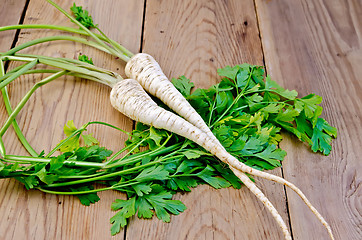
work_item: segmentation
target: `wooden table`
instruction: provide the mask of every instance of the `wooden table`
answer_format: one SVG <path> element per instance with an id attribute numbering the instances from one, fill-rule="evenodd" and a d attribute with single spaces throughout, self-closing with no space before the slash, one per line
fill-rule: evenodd
<path id="1" fill-rule="evenodd" d="M 299 186 L 330 224 L 337 239 L 362 239 L 361 167 L 362 145 L 362 79 L 362 2 L 357 0 L 346 1 L 342 0 L 269 0 L 195 0 L 179 1 L 131 0 L 77 1 L 77 5 L 83 5 L 91 14 L 104 32 L 134 52 L 147 52 L 156 57 L 168 77 L 185 75 L 193 80 L 198 87 L 207 87 L 219 81 L 216 68 L 245 62 L 265 66 L 268 74 L 285 88 L 297 90 L 303 96 L 313 92 L 323 97 L 323 117 L 338 129 L 338 137 L 329 156 L 312 153 L 308 147 L 286 134 L 281 146 L 288 154 L 281 169 L 273 171 Z M 190 193 L 176 195 L 189 208 L 179 216 L 173 216 L 170 225 L 157 220 L 141 220 L 134 218 L 125 230 L 111 238 L 109 219 L 114 213 L 109 209 L 113 199 L 126 197 L 111 191 L 100 193 L 101 201 L 89 207 L 82 206 L 76 198 L 69 196 L 57 196 L 34 191 L 26 191 L 23 186 L 14 180 L 0 180 L 0 239 L 208 239 L 283 239 L 281 231 L 269 213 L 246 188 L 216 190 L 206 186 L 197 187 Z M 63 137 L 62 126 L 72 118 L 78 126 L 92 120 L 109 122 L 126 130 L 132 130 L 133 122 L 112 109 L 108 99 L 109 88 L 88 81 L 66 77 L 38 90 L 17 118 L 20 126 L 35 149 L 48 151 Z M 328 239 L 326 231 L 294 193 L 280 185 L 258 179 L 258 184 L 288 223 L 294 239 Z M 2 0 L 0 6 L 0 26 L 21 23 L 72 25 L 65 17 L 43 0 Z M 58 42 L 28 49 L 33 53 L 55 56 L 74 58 L 83 52 L 92 57 L 96 65 L 123 73 L 124 64 L 107 55 L 75 43 Z M 0 51 L 5 51 L 12 46 L 38 37 L 59 33 L 39 30 L 22 30 L 17 35 L 14 31 L 0 33 Z M 123 146 L 125 136 L 101 127 L 89 129 L 102 144 L 114 150 Z M 19 78 L 10 88 L 11 101 L 15 104 L 38 79 L 28 76 Z M 26 154 L 12 131 L 8 131 L 4 139 L 8 153 Z M 72 5 L 72 0 L 58 0 L 59 5 L 67 9 Z M 0 124 L 6 120 L 6 112 L 1 101 Z"/>

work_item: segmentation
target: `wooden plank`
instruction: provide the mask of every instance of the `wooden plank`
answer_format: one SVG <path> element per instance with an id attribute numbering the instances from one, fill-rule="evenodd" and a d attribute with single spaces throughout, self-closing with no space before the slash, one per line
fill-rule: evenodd
<path id="1" fill-rule="evenodd" d="M 148 0 L 146 8 L 143 45 L 143 51 L 152 54 L 159 62 L 168 77 L 176 77 L 183 75 L 193 80 L 197 87 L 208 87 L 220 80 L 217 76 L 216 69 L 220 67 L 246 62 L 262 65 L 262 53 L 253 1 L 156 1 Z M 177 195 L 177 199 L 183 201 L 188 209 L 178 216 L 172 217 L 170 224 L 162 223 L 159 219 L 145 220 L 132 219 L 127 229 L 127 239 L 283 239 L 282 233 L 274 220 L 254 196 L 245 187 L 240 190 L 230 189 L 215 190 L 206 186 L 199 186 L 190 193 Z M 258 181 L 263 190 L 275 205 L 286 221 L 287 219 L 283 188 L 267 181 Z"/>
<path id="2" fill-rule="evenodd" d="M 297 184 L 331 225 L 336 239 L 362 239 L 361 216 L 361 185 L 362 125 L 361 69 L 362 59 L 362 6 L 361 1 L 344 1 L 340 0 L 324 1 L 301 0 L 297 1 L 280 0 L 276 1 L 268 1 L 256 0 L 265 57 L 265 62 L 269 74 L 284 86 L 290 89 L 297 89 L 301 96 L 314 92 L 324 98 L 322 105 L 324 109 L 323 117 L 334 126 L 338 128 L 338 138 L 333 144 L 332 153 L 327 157 L 313 153 L 304 145 L 292 139 L 286 140 L 282 147 L 287 150 L 288 156 L 283 165 L 284 174 L 287 179 Z M 328 239 L 326 232 L 295 194 L 288 191 L 288 202 L 294 238 L 299 239 Z"/>
<path id="3" fill-rule="evenodd" d="M 26 2 L 26 0 L 3 0 L 1 4 L 0 5 L 0 14 L 1 18 L 0 22 L 0 26 L 4 26 L 12 24 L 18 24 L 21 18 L 22 13 L 24 9 Z M 0 32 L 0 52 L 2 52 L 6 51 L 10 48 L 16 33 L 15 31 L 10 31 L 12 32 Z"/>
<path id="4" fill-rule="evenodd" d="M 118 198 L 126 197 L 118 193 L 109 191 L 100 193 L 101 201 L 90 207 L 82 206 L 76 197 L 45 194 L 38 191 L 25 191 L 23 186 L 13 180 L 0 181 L 0 212 L 3 217 L 0 226 L 0 239 L 110 239 L 110 228 L 109 219 L 115 213 L 110 210 L 111 202 Z M 75 80 L 71 77 L 65 77 L 39 89 L 21 112 L 17 119 L 27 138 L 37 151 L 45 150 L 46 152 L 64 137 L 62 127 L 69 120 L 74 120 L 77 127 L 89 121 L 104 121 L 118 126 L 128 131 L 132 129 L 132 121 L 113 110 L 109 102 L 109 89 L 96 83 L 79 79 Z M 144 1 L 111 0 L 113 1 L 77 1 L 77 5 L 83 5 L 93 16 L 95 21 L 104 32 L 112 38 L 122 43 L 132 51 L 139 51 L 141 35 Z M 120 61 L 94 50 L 74 43 L 64 42 L 58 42 L 30 48 L 27 52 L 37 54 L 75 58 L 81 53 L 89 55 L 96 65 L 121 72 L 124 66 Z M 25 23 L 44 23 L 73 26 L 66 17 L 61 14 L 52 6 L 42 0 L 31 0 L 25 18 Z M 115 151 L 121 148 L 126 137 L 108 128 L 102 127 L 90 127 L 89 131 L 100 140 L 101 144 Z M 40 80 L 41 75 L 20 77 L 10 88 L 10 95 L 14 106 L 36 81 Z M 21 154 L 26 154 L 12 131 L 5 135 L 4 139 L 8 153 Z M 48 35 L 58 35 L 59 32 L 32 30 L 23 30 L 19 37 L 19 43 Z M 73 0 L 56 1 L 63 7 L 67 9 L 73 4 Z M 5 120 L 5 110 L 1 105 L 1 125 Z M 119 239 L 121 234 L 111 239 Z"/>

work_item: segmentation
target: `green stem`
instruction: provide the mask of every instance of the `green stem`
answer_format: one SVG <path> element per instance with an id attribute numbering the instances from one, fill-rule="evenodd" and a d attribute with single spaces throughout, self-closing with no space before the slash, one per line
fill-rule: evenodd
<path id="1" fill-rule="evenodd" d="M 120 155 L 118 154 L 120 154 L 126 150 L 126 148 L 124 148 L 122 149 L 115 154 L 105 163 L 105 167 L 108 168 L 116 167 L 117 165 L 113 164 L 107 165 L 112 162 L 113 162 L 114 159 Z M 143 139 L 134 146 L 133 146 L 131 150 L 126 153 L 127 154 L 123 156 L 120 160 L 120 161 L 129 155 L 145 141 L 148 139 L 146 138 L 144 139 Z"/>
<path id="2" fill-rule="evenodd" d="M 85 194 L 94 193 L 107 190 L 117 189 L 128 186 L 139 184 L 138 182 L 133 182 L 129 183 L 117 184 L 110 187 L 108 187 L 96 189 L 84 191 L 72 192 L 64 192 L 48 190 L 43 188 L 36 188 L 39 190 L 48 193 L 62 195 L 76 195 Z M 49 185 L 48 186 L 49 188 Z"/>
<path id="3" fill-rule="evenodd" d="M 20 76 L 30 69 L 34 67 L 35 65 L 39 63 L 39 60 L 37 59 L 33 59 L 21 69 L 18 71 L 14 73 L 11 73 L 9 77 L 8 74 L 4 74 L 1 78 L 0 76 L 0 89 L 1 89 Z"/>
<path id="4" fill-rule="evenodd" d="M 47 157 L 35 157 L 27 156 L 9 155 L 5 155 L 4 158 L 4 160 L 9 161 L 25 163 L 50 163 L 52 159 Z M 66 160 L 65 159 L 64 164 L 69 165 L 83 167 L 97 168 L 101 168 L 103 167 L 103 163 L 88 162 L 82 161 L 72 161 Z"/>
<path id="5" fill-rule="evenodd" d="M 12 125 L 15 132 L 19 140 L 22 144 L 23 146 L 28 152 L 31 156 L 37 156 L 39 155 L 32 147 L 25 137 L 20 128 L 15 118 L 12 122 Z M 6 109 L 9 115 L 11 115 L 13 111 L 11 106 L 9 97 L 7 89 L 7 87 L 5 87 L 1 89 Z"/>
<path id="6" fill-rule="evenodd" d="M 134 146 L 138 144 L 134 143 L 131 143 L 133 144 L 128 145 L 120 150 L 109 159 L 105 162 L 105 166 L 111 163 L 116 157 L 117 156 L 123 152 L 129 149 L 134 147 Z M 124 159 L 125 158 L 127 157 L 125 156 L 124 156 L 119 159 L 116 160 L 119 161 L 120 161 Z"/>
<path id="7" fill-rule="evenodd" d="M 22 44 L 17 46 L 2 54 L 3 55 L 12 55 L 15 53 L 28 47 L 47 42 L 54 41 L 62 40 L 78 42 L 98 49 L 105 52 L 110 53 L 108 50 L 101 46 L 100 46 L 95 42 L 82 38 L 64 35 L 60 35 L 62 36 L 51 36 L 35 39 Z"/>
<path id="8" fill-rule="evenodd" d="M 84 175 L 81 173 L 78 174 L 80 175 L 73 175 L 59 176 L 59 179 L 78 179 L 87 178 L 99 176 L 105 174 L 105 172 L 99 172 L 97 173 L 88 175 Z M 90 170 L 92 170 L 91 168 Z"/>
<path id="9" fill-rule="evenodd" d="M 94 193 L 102 191 L 109 190 L 113 189 L 113 187 L 107 187 L 98 189 L 84 191 L 72 192 L 64 192 L 48 190 L 43 188 L 36 188 L 39 190 L 43 192 L 50 193 L 50 194 L 65 195 L 76 195 L 85 194 Z"/>
<path id="10" fill-rule="evenodd" d="M 97 42 L 103 47 L 113 54 L 114 55 L 120 58 L 126 62 L 129 61 L 130 58 L 129 57 L 124 54 L 126 53 L 119 54 L 119 52 L 114 49 L 110 47 L 106 44 L 93 33 L 68 13 L 58 5 L 52 1 L 50 0 L 46 0 L 61 12 L 73 22 L 78 25 L 81 29 L 85 31 Z"/>
<path id="11" fill-rule="evenodd" d="M 79 128 L 70 135 L 65 139 L 56 145 L 57 146 L 53 148 L 46 156 L 46 157 L 50 157 L 51 156 L 64 145 L 68 141 L 72 138 L 78 134 L 79 134 L 83 131 L 85 131 L 85 128 Z"/>
<path id="12" fill-rule="evenodd" d="M 34 60 L 38 60 L 41 64 L 42 62 L 40 61 L 48 61 L 54 64 L 49 66 L 53 66 L 58 67 L 60 68 L 65 65 L 67 66 L 66 70 L 78 72 L 76 71 L 79 70 L 84 69 L 93 72 L 105 74 L 115 77 L 120 77 L 117 73 L 101 68 L 79 60 L 67 58 L 54 57 L 44 56 L 43 55 L 25 54 L 5 55 L 1 54 L 0 59 L 4 60 L 4 61 L 8 60 L 13 61 L 19 61 L 30 62 Z M 8 76 L 0 78 L 2 80 L 7 77 Z"/>
<path id="13" fill-rule="evenodd" d="M 118 74 L 80 61 L 72 59 L 58 58 L 25 54 L 18 54 L 14 56 L 11 55 L 1 56 L 1 60 L 22 61 L 26 61 L 31 62 L 36 60 L 40 63 L 70 71 L 78 74 L 87 79 L 92 80 L 112 87 L 123 78 Z M 24 68 L 13 74 L 17 74 L 20 72 L 21 74 L 26 73 L 28 69 L 24 70 L 25 66 Z M 6 75 L 5 76 L 0 78 L 1 82 Z M 0 83 L 1 87 L 2 83 Z"/>
<path id="14" fill-rule="evenodd" d="M 12 73 L 16 72 L 23 68 L 27 63 L 23 64 L 17 66 L 12 69 L 11 70 L 7 69 L 7 73 L 6 74 L 9 75 Z M 0 60 L 3 61 L 3 59 Z M 32 71 L 30 70 L 29 70 L 27 71 Z M 2 55 L 1 53 L 0 55 Z M 3 73 L 5 74 L 5 72 Z"/>
<path id="15" fill-rule="evenodd" d="M 129 163 L 134 161 L 135 160 L 131 161 L 128 158 L 127 161 L 121 161 L 130 154 L 145 141 L 149 138 L 144 138 L 146 139 L 143 139 L 138 143 L 124 156 L 118 161 L 112 164 L 108 164 L 111 163 L 112 163 L 113 159 L 115 159 L 116 156 L 117 158 L 117 154 L 114 156 L 108 161 L 106 162 L 109 162 L 105 164 L 105 168 L 109 168 L 118 167 Z M 168 137 L 161 146 L 158 147 L 155 151 L 164 147 L 170 139 L 172 136 L 173 135 L 169 135 Z M 147 155 L 151 156 L 153 155 L 149 153 Z"/>
<path id="16" fill-rule="evenodd" d="M 28 151 L 30 155 L 34 156 L 38 156 L 37 152 L 34 150 L 26 139 L 21 130 L 16 120 L 14 119 L 12 123 L 12 125 L 16 134 L 18 137 L 18 138 L 27 151 Z M 9 97 L 6 85 L 5 87 L 1 89 L 6 110 L 10 116 L 12 112 L 13 111 L 11 106 Z M 3 61 L 0 60 L 0 76 L 3 76 L 5 73 Z"/>
<path id="17" fill-rule="evenodd" d="M 93 121 L 88 123 L 87 122 L 87 126 L 93 124 L 98 124 L 107 126 L 115 129 L 123 133 L 129 135 L 127 136 L 131 135 L 131 133 L 126 131 L 111 124 L 99 121 Z"/>
<path id="18" fill-rule="evenodd" d="M 67 75 L 84 79 L 86 79 L 97 82 L 100 82 L 98 78 L 90 76 L 91 75 L 86 75 L 74 72 L 67 72 L 66 75 Z M 55 73 L 59 72 L 59 70 L 47 69 L 31 69 L 33 70 L 29 70 L 23 74 L 38 74 L 51 73 Z"/>
<path id="19" fill-rule="evenodd" d="M 40 61 L 39 62 L 47 65 L 57 67 L 66 70 L 81 73 L 86 75 L 87 76 L 91 76 L 95 77 L 100 80 L 97 81 L 104 84 L 105 84 L 111 87 L 119 80 L 115 78 L 107 75 L 103 73 L 100 73 L 95 71 L 89 70 L 85 68 L 79 67 L 72 65 L 55 61 L 43 58 L 42 58 L 38 60 Z"/>
<path id="20" fill-rule="evenodd" d="M 4 125 L 0 130 L 0 136 L 3 136 L 5 132 L 13 121 L 17 115 L 29 99 L 36 89 L 45 84 L 65 74 L 67 72 L 63 71 L 61 71 L 48 77 L 35 84 L 32 88 L 23 98 L 16 107 L 7 120 Z"/>
<path id="21" fill-rule="evenodd" d="M 183 157 L 183 155 L 175 156 L 171 156 L 177 153 L 175 152 L 167 156 L 161 157 L 159 160 L 150 162 L 146 164 L 137 166 L 132 168 L 115 172 L 114 172 L 100 176 L 85 179 L 60 183 L 49 184 L 47 187 L 62 187 L 64 186 L 75 185 L 90 182 L 104 180 L 108 178 L 114 177 L 125 174 L 133 172 L 137 170 L 151 166 L 159 163 L 166 160 L 178 157 Z"/>
<path id="22" fill-rule="evenodd" d="M 72 33 L 80 34 L 81 35 L 90 36 L 87 32 L 83 31 L 83 30 L 70 27 L 54 25 L 40 24 L 26 24 L 22 25 L 12 25 L 0 27 L 0 31 L 14 30 L 19 29 L 48 29 L 64 31 Z M 94 33 L 98 38 L 109 43 L 120 51 L 125 53 L 127 57 L 132 57 L 134 54 L 118 43 L 112 39 L 106 38 L 100 34 Z"/>
<path id="23" fill-rule="evenodd" d="M 4 145 L 2 138 L 1 136 L 0 138 L 0 153 L 2 157 L 5 157 L 6 153 Z"/>
<path id="24" fill-rule="evenodd" d="M 95 28 L 100 32 L 102 37 L 104 38 L 106 42 L 110 43 L 113 47 L 118 49 L 119 50 L 124 54 L 130 58 L 134 55 L 134 54 L 124 47 L 116 42 L 110 39 L 96 26 Z M 97 35 L 96 35 L 97 37 L 99 36 Z"/>
<path id="25" fill-rule="evenodd" d="M 216 102 L 216 99 L 218 95 L 218 86 L 217 89 L 215 90 L 217 90 L 214 103 L 213 104 L 212 109 L 211 109 L 209 118 L 208 125 L 209 127 L 211 124 L 211 123 L 213 112 L 216 108 L 215 108 L 217 100 Z"/>

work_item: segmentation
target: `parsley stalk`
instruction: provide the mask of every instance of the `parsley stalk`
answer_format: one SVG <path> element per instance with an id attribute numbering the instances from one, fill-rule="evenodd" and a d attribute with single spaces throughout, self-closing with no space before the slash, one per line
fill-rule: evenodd
<path id="1" fill-rule="evenodd" d="M 88 33 L 89 35 L 90 36 L 103 47 L 109 51 L 109 52 L 123 60 L 127 62 L 130 58 L 123 52 L 120 53 L 120 52 L 115 49 L 113 45 L 111 47 L 106 44 L 92 32 L 86 27 L 78 21 L 63 9 L 56 4 L 52 1 L 50 0 L 46 0 L 61 12 L 73 22 L 77 25 L 84 31 Z M 110 42 L 111 44 L 113 43 L 111 42 Z"/>
<path id="2" fill-rule="evenodd" d="M 82 184 L 92 182 L 100 181 L 108 179 L 114 177 L 116 177 L 134 172 L 147 167 L 152 166 L 171 159 L 180 159 L 185 156 L 180 154 L 178 155 L 175 154 L 178 152 L 174 152 L 167 155 L 162 156 L 157 160 L 138 166 L 137 166 L 123 170 L 113 172 L 99 176 L 89 178 L 80 180 L 65 182 L 52 184 L 48 184 L 47 187 L 62 187 L 66 186 Z"/>
<path id="3" fill-rule="evenodd" d="M 28 163 L 49 163 L 53 160 L 51 158 L 45 157 L 33 157 L 29 156 L 9 155 L 5 155 L 4 160 L 14 161 L 25 164 Z M 98 168 L 100 168 L 99 169 L 103 167 L 103 164 L 102 163 L 98 163 L 81 161 L 66 161 L 68 160 L 64 161 L 64 164 L 72 165 L 81 167 Z"/>
<path id="4" fill-rule="evenodd" d="M 6 153 L 3 141 L 1 135 L 0 137 L 0 158 L 2 156 L 3 158 L 6 154 Z"/>
<path id="5" fill-rule="evenodd" d="M 65 35 L 61 35 L 59 36 L 49 36 L 32 40 L 19 45 L 13 48 L 6 52 L 2 53 L 2 55 L 12 55 L 19 51 L 31 46 L 42 43 L 53 41 L 61 41 L 59 40 L 78 42 L 95 48 L 110 54 L 109 50 L 100 45 L 95 42 L 88 40 L 84 38 L 77 37 Z"/>
<path id="6" fill-rule="evenodd" d="M 3 31 L 11 30 L 24 29 L 40 29 L 55 30 L 66 31 L 64 32 L 74 33 L 87 36 L 90 36 L 89 33 L 83 30 L 65 26 L 54 25 L 40 24 L 26 24 L 22 25 L 16 25 L 4 26 L 0 27 L 0 32 Z M 101 40 L 111 44 L 117 49 L 120 51 L 123 51 L 126 56 L 131 57 L 133 56 L 133 53 L 132 53 L 121 45 L 112 39 L 106 38 L 102 35 L 101 34 L 93 33 L 95 36 Z M 31 46 L 38 44 L 39 43 L 35 41 L 37 40 L 34 40 L 32 45 Z"/>
<path id="7" fill-rule="evenodd" d="M 13 128 L 19 139 L 22 144 L 25 148 L 32 156 L 36 156 L 38 155 L 28 142 L 25 137 L 22 133 L 18 124 L 16 120 L 14 119 L 12 123 Z M 2 94 L 5 107 L 9 115 L 11 115 L 12 111 L 13 111 L 11 105 L 7 89 L 6 85 L 5 87 L 1 88 L 1 92 Z M 1 59 L 0 62 L 0 77 L 4 76 L 5 74 L 5 70 L 4 63 Z M 5 156 L 5 149 L 2 141 L 2 137 L 0 137 L 0 154 L 2 154 L 2 156 Z"/>
<path id="8" fill-rule="evenodd" d="M 3 136 L 5 132 L 12 123 L 15 118 L 22 108 L 24 106 L 31 96 L 35 91 L 37 89 L 43 85 L 52 81 L 65 74 L 66 74 L 66 71 L 62 70 L 64 71 L 59 71 L 59 72 L 52 75 L 40 81 L 34 85 L 31 89 L 21 100 L 17 106 L 14 110 L 10 115 L 7 120 L 4 124 L 2 128 L 0 130 L 0 136 Z"/>

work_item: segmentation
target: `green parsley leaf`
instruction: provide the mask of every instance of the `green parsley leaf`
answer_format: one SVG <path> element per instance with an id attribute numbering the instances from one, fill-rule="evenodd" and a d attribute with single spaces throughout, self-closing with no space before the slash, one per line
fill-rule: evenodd
<path id="1" fill-rule="evenodd" d="M 50 162 L 50 167 L 49 171 L 52 172 L 55 170 L 60 169 L 62 167 L 65 160 L 65 155 L 63 154 L 56 157 L 53 157 Z"/>
<path id="2" fill-rule="evenodd" d="M 184 97 L 188 97 L 191 93 L 191 89 L 194 87 L 194 83 L 193 83 L 188 79 L 184 76 L 180 76 L 180 77 L 176 79 L 177 78 L 172 78 L 171 82 L 172 82 L 175 87 Z"/>
<path id="3" fill-rule="evenodd" d="M 265 71 L 263 67 L 261 66 L 252 66 L 253 70 L 252 68 L 253 75 L 252 73 L 252 78 L 255 83 L 261 85 L 259 86 L 263 86 L 265 85 L 263 81 Z"/>
<path id="4" fill-rule="evenodd" d="M 224 124 L 223 124 L 214 128 L 213 131 L 214 134 L 222 144 L 224 147 L 228 147 L 231 146 L 234 141 L 234 137 L 232 128 L 231 127 Z"/>
<path id="5" fill-rule="evenodd" d="M 91 146 L 95 144 L 99 144 L 98 140 L 93 137 L 92 134 L 82 134 L 82 137 L 84 141 L 85 146 Z"/>
<path id="6" fill-rule="evenodd" d="M 146 194 L 149 194 L 152 190 L 151 186 L 150 185 L 152 184 L 140 183 L 136 185 L 134 185 L 132 186 L 138 196 L 142 196 Z"/>
<path id="7" fill-rule="evenodd" d="M 304 110 L 305 115 L 307 118 L 312 120 L 313 126 L 315 126 L 315 122 L 322 112 L 322 107 L 317 105 L 322 102 L 322 97 L 319 96 L 314 94 L 311 94 L 299 99 L 295 99 L 295 105 L 296 110 L 300 111 Z"/>
<path id="8" fill-rule="evenodd" d="M 150 139 L 152 139 L 158 147 L 159 146 L 161 145 L 161 140 L 165 137 L 167 137 L 167 135 L 165 131 L 160 130 L 153 127 L 151 127 L 150 130 Z"/>
<path id="9" fill-rule="evenodd" d="M 289 122 L 293 122 L 295 119 L 295 117 L 299 115 L 299 112 L 292 107 L 288 107 L 285 111 L 280 111 L 276 118 L 274 119 L 277 121 Z"/>
<path id="10" fill-rule="evenodd" d="M 120 228 L 122 227 L 122 228 L 127 225 L 127 219 L 136 214 L 136 198 L 134 197 L 128 200 L 117 199 L 113 202 L 111 206 L 112 210 L 116 211 L 119 210 L 110 220 L 110 221 L 112 225 L 111 230 L 111 234 L 114 235 L 120 232 Z"/>
<path id="11" fill-rule="evenodd" d="M 90 206 L 90 204 L 93 204 L 99 201 L 100 199 L 97 193 L 88 193 L 86 194 L 80 194 L 76 195 L 79 199 L 81 203 L 82 204 L 86 206 Z M 90 190 L 94 190 L 94 187 L 90 185 L 85 185 L 75 188 L 71 188 L 69 189 L 73 192 L 87 191 Z"/>
<path id="12" fill-rule="evenodd" d="M 241 187 L 241 183 L 242 183 L 238 177 L 236 177 L 234 173 L 226 166 L 224 166 L 220 164 L 215 164 L 217 165 L 213 165 L 214 168 L 218 173 L 221 176 L 226 180 L 236 189 L 240 189 Z"/>
<path id="13" fill-rule="evenodd" d="M 266 78 L 265 87 L 265 89 L 267 89 L 279 94 L 281 96 L 285 98 L 290 100 L 294 100 L 298 94 L 295 90 L 290 91 L 283 88 L 276 82 L 272 80 L 271 79 L 268 75 Z"/>
<path id="14" fill-rule="evenodd" d="M 167 186 L 171 188 L 172 190 L 191 191 L 190 187 L 191 188 L 196 188 L 194 187 L 198 186 L 198 182 L 195 178 L 191 177 L 186 177 L 180 176 L 182 177 L 175 177 L 169 180 L 167 184 Z"/>
<path id="15" fill-rule="evenodd" d="M 20 177 L 16 177 L 16 179 L 22 183 L 23 183 L 27 190 L 32 189 L 38 186 L 39 185 L 39 181 L 38 180 L 36 177 L 31 175 L 32 176 Z"/>
<path id="16" fill-rule="evenodd" d="M 87 10 L 83 10 L 83 7 L 81 6 L 76 6 L 75 2 L 72 7 L 70 9 L 74 15 L 76 20 L 78 21 L 88 29 L 92 27 L 97 27 L 93 22 L 93 20 L 91 16 L 89 14 Z"/>
<path id="17" fill-rule="evenodd" d="M 181 153 L 186 156 L 187 159 L 195 159 L 201 157 L 201 156 L 210 155 L 209 153 L 202 151 L 194 149 L 189 149 L 183 152 Z"/>
<path id="18" fill-rule="evenodd" d="M 297 129 L 301 134 L 301 139 L 311 145 L 312 145 L 312 142 L 310 138 L 313 134 L 313 129 L 311 124 L 304 114 L 304 112 L 303 112 L 298 116 L 297 116 L 295 120 L 297 128 Z"/>
<path id="19" fill-rule="evenodd" d="M 203 167 L 203 163 L 197 160 L 187 159 L 183 161 L 182 161 L 177 168 L 175 172 L 175 174 L 182 173 L 188 173 L 192 171 L 193 169 L 197 168 L 201 168 Z"/>
<path id="20" fill-rule="evenodd" d="M 147 219 L 152 218 L 154 214 L 152 205 L 144 198 L 137 198 L 136 201 L 136 208 L 138 211 L 137 215 L 138 215 L 139 218 L 143 218 Z"/>
<path id="21" fill-rule="evenodd" d="M 249 67 L 248 67 L 244 69 L 240 69 L 237 74 L 236 77 L 236 79 L 237 87 L 242 88 L 246 86 L 248 82 L 249 76 L 250 76 Z"/>
<path id="22" fill-rule="evenodd" d="M 231 184 L 227 181 L 224 179 L 220 177 L 217 177 L 215 171 L 212 167 L 208 165 L 208 166 L 199 173 L 195 175 L 197 176 L 206 182 L 211 186 L 215 188 L 215 189 L 224 188 L 231 186 Z"/>
<path id="23" fill-rule="evenodd" d="M 83 55 L 79 55 L 78 58 L 79 61 L 85 62 L 89 64 L 94 65 L 92 58 L 87 57 L 89 56 Z"/>
<path id="24" fill-rule="evenodd" d="M 158 166 L 154 166 L 147 168 L 143 169 L 141 173 L 136 177 L 134 179 L 135 181 L 142 182 L 154 180 L 165 180 L 169 177 L 169 173 L 162 164 Z"/>
<path id="25" fill-rule="evenodd" d="M 59 177 L 57 175 L 53 174 L 49 174 L 47 171 L 45 165 L 44 167 L 40 169 L 40 170 L 35 173 L 35 174 L 42 182 L 46 184 L 50 184 L 57 180 L 58 180 Z"/>
<path id="26" fill-rule="evenodd" d="M 78 130 L 75 126 L 73 120 L 69 120 L 66 124 L 63 129 L 64 129 L 64 132 L 66 136 L 70 136 L 72 134 L 77 130 Z"/>
<path id="27" fill-rule="evenodd" d="M 329 125 L 327 121 L 321 118 L 318 118 L 316 124 L 315 128 L 313 129 L 312 144 L 312 149 L 314 152 L 321 151 L 324 155 L 328 155 L 330 153 L 331 149 L 331 145 L 332 137 L 336 138 L 337 134 L 337 129 Z"/>
<path id="28" fill-rule="evenodd" d="M 165 222 L 170 222 L 170 213 L 177 215 L 181 212 L 183 212 L 186 208 L 186 207 L 181 201 L 177 200 L 171 200 L 172 196 L 172 194 L 168 192 L 164 191 L 161 191 L 160 193 L 154 194 L 145 195 L 144 197 L 152 206 L 155 212 L 157 217 L 161 220 Z"/>
<path id="29" fill-rule="evenodd" d="M 227 92 L 223 91 L 224 92 L 219 92 L 216 97 L 216 109 L 218 113 L 220 113 L 224 112 L 229 105 L 233 102 L 233 96 L 231 92 Z"/>
<path id="30" fill-rule="evenodd" d="M 218 69 L 217 72 L 220 76 L 224 76 L 231 79 L 235 79 L 236 75 L 239 70 L 239 66 L 233 66 L 235 67 L 227 66 L 226 67 Z"/>
<path id="31" fill-rule="evenodd" d="M 77 134 L 67 141 L 64 140 L 60 141 L 64 143 L 60 148 L 59 150 L 62 152 L 69 152 L 79 148 L 79 138 L 80 138 L 79 134 Z M 73 120 L 69 120 L 64 127 L 64 132 L 67 137 L 68 137 L 78 130 L 75 126 Z"/>
<path id="32" fill-rule="evenodd" d="M 286 153 L 285 151 L 281 149 L 276 147 L 277 146 L 273 144 L 269 144 L 262 152 L 256 153 L 254 155 L 266 161 L 275 167 L 277 167 L 281 166 L 280 160 L 281 161 L 282 161 L 286 155 Z"/>

